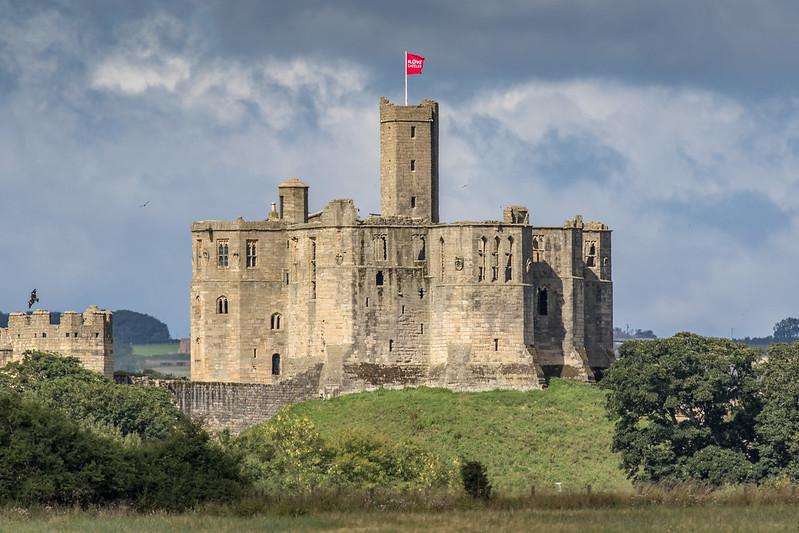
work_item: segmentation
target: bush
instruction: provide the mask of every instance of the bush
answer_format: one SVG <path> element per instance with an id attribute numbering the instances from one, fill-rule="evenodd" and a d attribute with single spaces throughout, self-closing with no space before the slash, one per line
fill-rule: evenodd
<path id="1" fill-rule="evenodd" d="M 122 437 L 133 435 L 145 439 L 166 437 L 185 417 L 174 404 L 168 391 L 154 387 L 139 387 L 118 385 L 98 374 L 83 368 L 76 358 L 37 352 L 26 353 L 22 362 L 9 364 L 0 371 L 0 387 L 23 394 L 54 408 L 60 409 L 75 420 L 89 427 L 103 428 L 109 434 L 116 434 Z"/>
<path id="2" fill-rule="evenodd" d="M 484 465 L 477 461 L 464 461 L 461 467 L 460 473 L 464 489 L 470 496 L 476 499 L 482 499 L 487 500 L 491 498 L 492 488 L 488 478 L 486 469 Z"/>
<path id="3" fill-rule="evenodd" d="M 291 416 L 282 411 L 272 419 L 245 431 L 233 442 L 233 447 L 242 454 L 245 473 L 257 486 L 265 490 L 308 491 L 317 488 L 341 487 L 407 489 L 446 485 L 451 476 L 444 462 L 437 457 L 408 442 L 392 443 L 381 435 L 352 430 L 335 436 L 328 441 L 324 440 L 308 418 Z"/>
<path id="4" fill-rule="evenodd" d="M 142 510 L 157 509 L 180 511 L 207 501 L 229 501 L 240 497 L 246 485 L 241 474 L 241 466 L 236 456 L 211 442 L 207 433 L 189 421 L 183 421 L 177 429 L 164 438 L 152 440 L 130 449 L 131 462 L 137 466 L 137 473 L 128 491 L 129 498 L 135 507 Z"/>
<path id="5" fill-rule="evenodd" d="M 88 504 L 115 501 L 125 495 L 133 469 L 124 459 L 119 444 L 82 429 L 74 422 L 38 403 L 12 393 L 0 392 L 0 502 L 25 505 L 40 504 Z"/>

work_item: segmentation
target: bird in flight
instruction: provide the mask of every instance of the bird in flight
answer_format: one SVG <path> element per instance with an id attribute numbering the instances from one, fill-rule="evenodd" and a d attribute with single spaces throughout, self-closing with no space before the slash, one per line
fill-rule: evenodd
<path id="1" fill-rule="evenodd" d="M 30 296 L 28 303 L 28 308 L 30 309 L 33 305 L 33 304 L 38 302 L 39 300 L 38 296 L 37 295 L 37 289 L 33 289 Z"/>
<path id="2" fill-rule="evenodd" d="M 139 206 L 141 208 L 146 207 L 150 202 L 149 200 Z"/>

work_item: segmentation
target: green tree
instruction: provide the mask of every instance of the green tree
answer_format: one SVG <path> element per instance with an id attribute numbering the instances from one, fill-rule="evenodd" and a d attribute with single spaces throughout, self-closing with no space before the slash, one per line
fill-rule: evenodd
<path id="1" fill-rule="evenodd" d="M 628 341 L 621 346 L 619 359 L 607 372 L 603 385 L 610 390 L 607 402 L 608 415 L 615 421 L 613 450 L 621 453 L 623 470 L 635 481 L 671 481 L 700 480 L 714 484 L 748 481 L 757 477 L 757 444 L 754 433 L 754 416 L 760 411 L 756 393 L 757 382 L 753 368 L 755 354 L 750 348 L 725 339 L 707 338 L 688 333 L 681 333 L 670 338 L 645 341 Z"/>
<path id="2" fill-rule="evenodd" d="M 174 404 L 168 391 L 159 388 L 118 385 L 99 374 L 83 368 L 76 358 L 37 352 L 25 354 L 23 361 L 9 364 L 0 371 L 0 387 L 26 395 L 52 408 L 61 410 L 78 422 L 103 428 L 111 428 L 121 436 L 135 435 L 142 438 L 161 438 L 170 434 L 184 416 Z"/>
<path id="3" fill-rule="evenodd" d="M 762 410 L 757 417 L 756 429 L 762 443 L 761 459 L 763 466 L 770 475 L 777 476 L 784 475 L 795 481 L 799 481 L 799 378 L 799 343 L 791 344 L 773 344 L 768 349 L 768 358 L 761 368 L 760 393 L 763 405 Z"/>
<path id="4" fill-rule="evenodd" d="M 7 391 L 0 391 L 0 502 L 24 505 L 39 504 L 86 504 L 112 501 L 125 497 L 134 469 L 123 457 L 120 444 L 83 429 L 70 419 L 35 401 Z"/>
<path id="5" fill-rule="evenodd" d="M 795 340 L 799 340 L 799 319 L 796 318 L 788 317 L 775 324 L 773 330 L 773 337 L 776 342 L 791 342 Z"/>

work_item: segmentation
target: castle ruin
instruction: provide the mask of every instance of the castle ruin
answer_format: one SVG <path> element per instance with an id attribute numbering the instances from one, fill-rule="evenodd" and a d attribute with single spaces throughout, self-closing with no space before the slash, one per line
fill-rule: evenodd
<path id="1" fill-rule="evenodd" d="M 327 396 L 379 387 L 434 386 L 458 390 L 531 389 L 540 387 L 546 377 L 556 375 L 592 382 L 613 360 L 612 325 L 611 231 L 606 225 L 576 217 L 557 227 L 531 226 L 527 207 L 506 206 L 500 220 L 439 222 L 438 104 L 430 99 L 409 107 L 380 99 L 380 174 L 381 214 L 361 218 L 351 199 L 335 199 L 317 213 L 308 212 L 308 186 L 294 178 L 278 186 L 279 206 L 274 204 L 266 220 L 197 221 L 192 224 L 191 347 L 192 381 L 278 384 L 316 371 L 321 393 Z"/>
<path id="2" fill-rule="evenodd" d="M 64 354 L 78 358 L 86 369 L 98 372 L 109 378 L 113 378 L 113 363 L 112 312 L 101 310 L 95 306 L 91 306 L 82 313 L 71 311 L 62 312 L 58 320 L 54 320 L 49 311 L 37 310 L 31 313 L 14 312 L 9 314 L 8 324 L 7 328 L 0 328 L 0 368 L 11 362 L 21 361 L 26 351 L 39 351 Z"/>

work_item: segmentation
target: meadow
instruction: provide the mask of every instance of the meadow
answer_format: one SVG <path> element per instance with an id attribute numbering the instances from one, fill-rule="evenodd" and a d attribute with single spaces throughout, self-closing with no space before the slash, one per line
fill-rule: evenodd
<path id="1" fill-rule="evenodd" d="M 369 509 L 341 511 L 305 512 L 299 509 L 243 515 L 228 514 L 223 507 L 178 514 L 149 513 L 137 514 L 117 510 L 77 511 L 0 511 L 0 532 L 36 532 L 40 531 L 79 532 L 189 532 L 204 531 L 227 532 L 257 530 L 280 531 L 475 531 L 530 531 L 567 532 L 600 531 L 649 531 L 734 532 L 795 530 L 799 519 L 799 505 L 785 501 L 781 503 L 732 501 L 702 504 L 635 502 L 624 496 L 598 496 L 594 501 L 565 498 L 561 509 L 552 498 L 545 498 L 542 505 L 531 502 L 512 505 L 472 503 L 469 507 L 408 511 Z"/>

